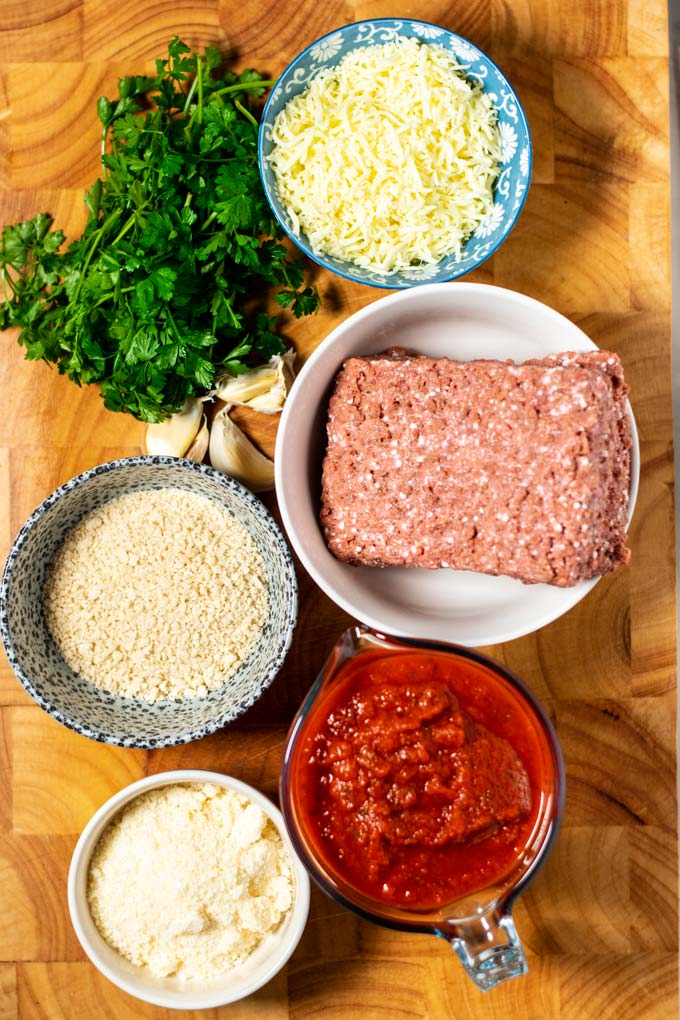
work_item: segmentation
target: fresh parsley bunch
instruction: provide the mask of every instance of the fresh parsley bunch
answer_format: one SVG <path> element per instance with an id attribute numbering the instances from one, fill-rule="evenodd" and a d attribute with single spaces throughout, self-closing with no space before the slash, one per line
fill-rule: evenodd
<path id="1" fill-rule="evenodd" d="M 218 374 L 237 374 L 285 349 L 275 331 L 275 319 L 251 308 L 269 285 L 278 289 L 277 300 L 299 317 L 318 308 L 317 291 L 304 283 L 302 268 L 291 261 L 261 187 L 257 159 L 258 122 L 249 108 L 249 98 L 260 97 L 270 84 L 254 71 L 217 73 L 223 58 L 215 46 L 198 55 L 176 37 L 170 42 L 168 59 L 156 61 L 156 77 L 127 77 L 120 80 L 118 100 L 99 99 L 98 114 L 103 126 L 102 147 L 103 174 L 85 195 L 89 216 L 81 238 L 62 251 L 63 232 L 51 229 L 52 217 L 44 213 L 4 230 L 0 244 L 0 272 L 5 300 L 0 305 L 0 330 L 17 325 L 27 358 L 50 361 L 77 384 L 98 383 L 106 406 L 151 423 L 178 411 L 188 397 L 209 390 Z"/>

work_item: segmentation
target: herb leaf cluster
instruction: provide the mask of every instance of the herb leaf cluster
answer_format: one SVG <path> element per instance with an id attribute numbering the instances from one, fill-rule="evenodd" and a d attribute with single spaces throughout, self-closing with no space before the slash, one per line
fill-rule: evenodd
<path id="1" fill-rule="evenodd" d="M 176 37 L 171 41 L 167 60 L 157 60 L 155 77 L 130 76 L 120 80 L 118 99 L 100 98 L 97 108 L 102 127 L 102 175 L 84 196 L 89 215 L 82 236 L 63 251 L 64 236 L 46 212 L 5 229 L 0 240 L 0 278 L 5 299 L 0 305 L 0 329 L 20 326 L 19 340 L 29 359 L 45 359 L 78 384 L 98 383 L 106 406 L 151 423 L 179 410 L 187 398 L 206 391 L 221 373 L 237 374 L 285 349 L 275 332 L 276 320 L 253 307 L 268 287 L 278 288 L 277 301 L 299 317 L 318 308 L 317 290 L 305 283 L 301 266 L 291 260 L 261 186 L 257 160 L 258 123 L 249 105 L 271 85 L 254 70 L 219 72 L 223 57 L 215 46 L 198 55 Z"/>

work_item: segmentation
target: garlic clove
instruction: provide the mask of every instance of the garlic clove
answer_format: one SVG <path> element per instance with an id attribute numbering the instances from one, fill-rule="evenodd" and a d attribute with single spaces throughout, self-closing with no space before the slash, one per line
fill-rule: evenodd
<path id="1" fill-rule="evenodd" d="M 184 455 L 188 459 L 201 463 L 203 460 L 208 449 L 209 441 L 209 431 L 206 417 L 204 414 L 201 427 L 193 442 Z"/>
<path id="2" fill-rule="evenodd" d="M 234 404 L 245 404 L 252 399 L 267 393 L 278 382 L 278 374 L 276 368 L 268 364 L 264 366 L 250 370 L 237 376 L 226 376 L 218 380 L 216 394 L 218 398 Z"/>
<path id="3" fill-rule="evenodd" d="M 203 417 L 203 399 L 198 398 L 187 400 L 180 411 L 162 422 L 149 424 L 146 430 L 144 442 L 144 450 L 146 454 L 179 457 L 184 455 L 194 442 L 200 430 Z"/>
<path id="4" fill-rule="evenodd" d="M 210 460 L 213 467 L 229 475 L 254 492 L 264 492 L 274 488 L 274 463 L 257 449 L 238 426 L 232 421 L 228 414 L 231 405 L 227 405 L 215 415 L 210 432 L 209 450 Z"/>
<path id="5" fill-rule="evenodd" d="M 277 413 L 281 411 L 294 378 L 293 365 L 296 355 L 292 348 L 284 356 L 274 355 L 265 367 L 256 368 L 236 377 L 225 376 L 218 380 L 216 395 L 221 399 L 232 405 L 246 406 L 267 413 Z"/>

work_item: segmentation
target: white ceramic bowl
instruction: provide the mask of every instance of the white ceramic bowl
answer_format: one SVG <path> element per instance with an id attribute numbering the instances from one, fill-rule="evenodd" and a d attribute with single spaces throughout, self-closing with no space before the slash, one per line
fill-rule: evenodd
<path id="1" fill-rule="evenodd" d="M 514 359 L 520 362 L 555 352 L 595 350 L 596 346 L 576 325 L 544 304 L 516 292 L 492 286 L 470 283 L 427 285 L 388 296 L 360 310 L 335 328 L 305 363 L 286 402 L 279 427 L 276 451 L 276 490 L 283 521 L 290 540 L 307 571 L 332 600 L 363 623 L 396 636 L 449 642 L 467 646 L 487 645 L 510 640 L 536 630 L 567 612 L 593 588 L 598 578 L 565 589 L 543 584 L 525 585 L 514 579 L 465 571 L 353 566 L 338 561 L 327 549 L 319 523 L 321 464 L 325 446 L 326 409 L 335 375 L 348 357 L 378 353 L 395 344 L 424 355 L 467 361 L 480 358 Z M 639 451 L 637 433 L 631 411 L 633 439 L 629 520 L 635 503 L 639 478 Z"/>
<path id="2" fill-rule="evenodd" d="M 168 1008 L 195 1010 L 211 1008 L 237 1001 L 251 994 L 267 982 L 284 966 L 296 947 L 304 929 L 308 914 L 310 889 L 308 875 L 292 847 L 280 812 L 262 793 L 237 779 L 215 772 L 199 770 L 175 770 L 147 777 L 126 787 L 107 801 L 94 815 L 82 833 L 73 854 L 68 879 L 68 900 L 72 923 L 82 947 L 94 965 L 112 982 L 129 994 L 144 1001 Z M 274 822 L 290 855 L 295 886 L 293 906 L 278 929 L 266 937 L 250 957 L 239 967 L 208 981 L 183 981 L 177 978 L 157 978 L 145 969 L 132 964 L 110 947 L 100 934 L 89 912 L 86 895 L 89 862 L 98 840 L 106 826 L 125 805 L 141 794 L 155 788 L 179 783 L 212 783 L 234 790 L 259 806 Z"/>

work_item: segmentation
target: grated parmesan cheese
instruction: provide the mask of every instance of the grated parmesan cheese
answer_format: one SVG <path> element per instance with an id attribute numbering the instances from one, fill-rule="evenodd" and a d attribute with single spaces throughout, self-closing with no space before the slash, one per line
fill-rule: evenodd
<path id="1" fill-rule="evenodd" d="M 102 937 L 123 957 L 160 977 L 175 975 L 184 979 L 208 979 L 241 964 L 269 933 L 277 928 L 293 903 L 293 882 L 290 858 L 276 827 L 261 808 L 234 791 L 214 784 L 178 784 L 151 790 L 132 801 L 108 824 L 96 846 L 89 866 L 87 894 L 90 913 Z"/>
<path id="2" fill-rule="evenodd" d="M 463 68 L 444 47 L 403 37 L 394 43 L 357 49 L 346 55 L 336 67 L 323 69 L 303 92 L 291 99 L 275 119 L 272 134 L 274 145 L 270 158 L 278 193 L 290 216 L 296 233 L 305 232 L 314 253 L 332 256 L 378 272 L 393 272 L 424 264 L 433 264 L 453 253 L 460 259 L 463 244 L 493 209 L 493 188 L 502 155 L 495 109 L 480 85 L 466 81 Z"/>

